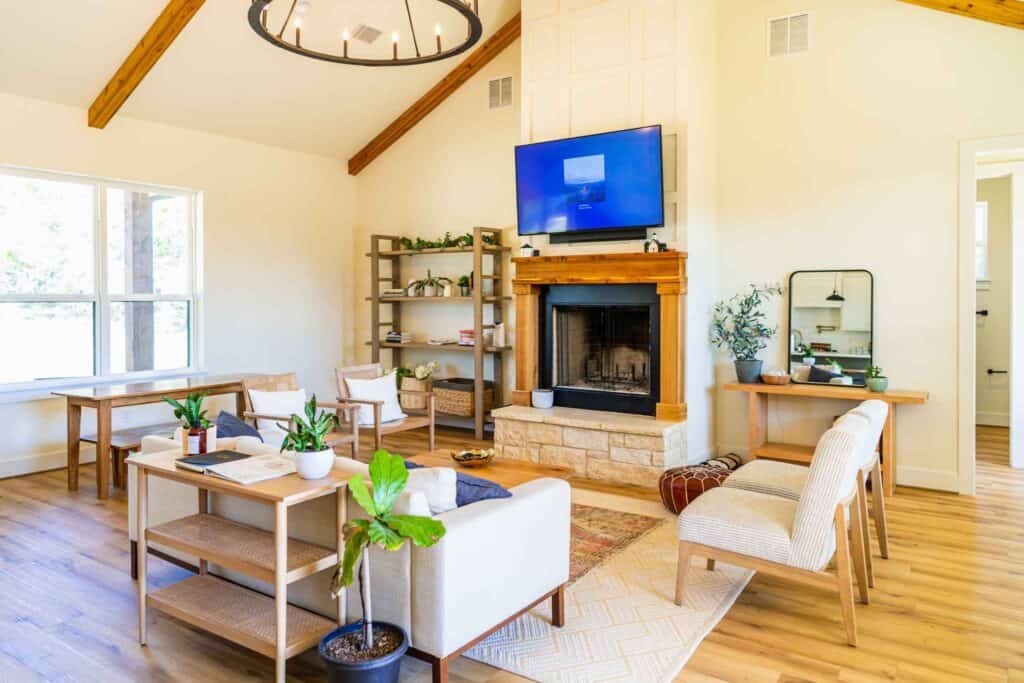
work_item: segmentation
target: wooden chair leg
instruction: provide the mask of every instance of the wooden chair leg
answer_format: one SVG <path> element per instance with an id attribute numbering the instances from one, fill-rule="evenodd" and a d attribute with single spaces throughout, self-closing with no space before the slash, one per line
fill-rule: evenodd
<path id="1" fill-rule="evenodd" d="M 714 571 L 716 567 L 716 560 L 712 558 L 707 558 L 706 563 L 706 567 L 707 571 Z"/>
<path id="2" fill-rule="evenodd" d="M 857 643 L 857 635 L 856 618 L 852 585 L 851 561 L 850 550 L 848 542 L 844 510 L 842 506 L 838 506 L 835 513 L 834 520 L 836 543 L 837 586 L 843 619 L 849 645 L 856 647 Z"/>
<path id="3" fill-rule="evenodd" d="M 875 584 L 872 550 L 870 536 L 870 523 L 868 509 L 866 482 L 866 477 L 864 472 L 859 472 L 857 476 L 857 489 L 855 503 L 860 511 L 861 533 L 864 549 L 865 562 L 868 585 L 873 588 Z"/>
<path id="4" fill-rule="evenodd" d="M 849 505 L 851 517 L 849 530 L 851 541 L 851 549 L 853 561 L 854 572 L 856 576 L 860 602 L 865 605 L 869 604 L 869 588 L 866 565 L 866 552 L 863 535 L 863 522 L 861 518 L 861 509 L 856 495 Z"/>
<path id="5" fill-rule="evenodd" d="M 120 474 L 121 488 L 126 490 L 127 486 L 127 467 L 126 458 L 135 451 L 129 451 L 122 454 L 120 461 Z"/>
<path id="6" fill-rule="evenodd" d="M 885 491 L 882 479 L 882 472 L 880 462 L 876 461 L 871 475 L 872 485 L 872 501 L 874 518 L 881 557 L 885 559 L 889 558 L 887 524 L 885 502 Z"/>
<path id="7" fill-rule="evenodd" d="M 675 596 L 675 604 L 682 607 L 685 591 L 685 585 L 688 573 L 692 551 L 692 545 L 688 542 L 680 540 L 678 553 L 677 574 Z"/>
<path id="8" fill-rule="evenodd" d="M 111 462 L 111 478 L 113 486 L 118 489 L 122 488 L 121 479 L 121 462 L 124 460 L 120 449 L 112 447 L 109 455 Z"/>
<path id="9" fill-rule="evenodd" d="M 552 596 L 552 623 L 555 627 L 560 628 L 564 627 L 565 623 L 565 586 L 563 583 Z"/>

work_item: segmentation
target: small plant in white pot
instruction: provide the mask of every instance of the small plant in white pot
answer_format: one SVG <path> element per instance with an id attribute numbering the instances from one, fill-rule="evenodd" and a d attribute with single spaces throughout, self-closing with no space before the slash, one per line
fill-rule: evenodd
<path id="1" fill-rule="evenodd" d="M 768 340 L 775 336 L 779 328 L 765 325 L 766 314 L 762 308 L 771 298 L 782 294 L 782 289 L 777 285 L 766 285 L 762 287 L 751 285 L 748 293 L 735 295 L 728 300 L 717 303 L 712 312 L 711 341 L 717 348 L 727 348 L 734 361 L 738 381 L 747 385 L 759 382 L 763 362 L 756 356 L 767 347 Z"/>
<path id="2" fill-rule="evenodd" d="M 337 415 L 326 411 L 318 413 L 315 394 L 305 405 L 305 416 L 292 415 L 289 425 L 276 425 L 287 433 L 281 445 L 281 452 L 290 451 L 295 453 L 297 472 L 301 478 L 314 480 L 325 478 L 334 466 L 335 453 L 326 443 L 327 436 L 340 426 Z"/>
<path id="3" fill-rule="evenodd" d="M 872 365 L 865 370 L 866 383 L 869 390 L 876 393 L 884 393 L 888 388 L 888 379 L 883 373 L 882 368 Z"/>

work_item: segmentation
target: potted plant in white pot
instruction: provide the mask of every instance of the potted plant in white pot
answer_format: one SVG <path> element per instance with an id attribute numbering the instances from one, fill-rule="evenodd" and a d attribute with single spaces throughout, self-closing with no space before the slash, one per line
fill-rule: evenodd
<path id="1" fill-rule="evenodd" d="M 359 588 L 363 619 L 336 629 L 323 638 L 319 646 L 319 653 L 328 671 L 328 680 L 332 683 L 398 683 L 401 659 L 410 646 L 408 636 L 401 627 L 384 622 L 374 622 L 372 617 L 371 590 L 370 545 L 376 545 L 388 551 L 398 551 L 408 540 L 418 547 L 431 547 L 447 533 L 443 523 L 429 517 L 392 514 L 392 508 L 408 482 L 408 473 L 403 459 L 384 450 L 377 450 L 369 467 L 372 491 L 368 489 L 362 476 L 358 474 L 349 479 L 348 490 L 354 499 L 367 514 L 368 518 L 351 520 L 344 526 L 345 549 L 332 581 L 332 597 L 337 598 L 343 588 L 352 585 L 356 564 L 359 560 Z"/>
<path id="2" fill-rule="evenodd" d="M 882 368 L 872 365 L 865 370 L 866 384 L 869 390 L 876 393 L 884 393 L 888 388 L 888 379 L 883 373 Z"/>
<path id="3" fill-rule="evenodd" d="M 183 421 L 181 432 L 182 451 L 186 455 L 194 455 L 203 454 L 216 449 L 216 425 L 212 424 L 206 417 L 207 411 L 202 408 L 203 401 L 209 392 L 195 392 L 187 395 L 184 404 L 167 396 L 162 399 L 174 408 L 174 417 Z"/>
<path id="4" fill-rule="evenodd" d="M 758 383 L 763 363 L 757 356 L 767 345 L 768 340 L 776 335 L 778 328 L 765 325 L 766 315 L 763 309 L 764 304 L 774 296 L 783 294 L 779 285 L 766 285 L 762 287 L 751 285 L 748 293 L 735 295 L 728 300 L 717 303 L 713 310 L 711 330 L 711 342 L 718 348 L 727 348 L 734 361 L 738 382 L 748 384 Z"/>
<path id="5" fill-rule="evenodd" d="M 324 411 L 318 413 L 315 394 L 304 406 L 305 417 L 293 414 L 288 425 L 278 423 L 278 427 L 286 432 L 281 447 L 281 452 L 290 451 L 295 454 L 297 472 L 301 478 L 313 480 L 325 478 L 334 466 L 335 453 L 326 443 L 326 438 L 331 432 L 340 427 L 340 423 L 336 414 Z"/>
<path id="6" fill-rule="evenodd" d="M 468 297 L 472 295 L 471 280 L 469 274 L 458 277 L 457 283 L 459 290 L 459 295 L 462 297 Z"/>

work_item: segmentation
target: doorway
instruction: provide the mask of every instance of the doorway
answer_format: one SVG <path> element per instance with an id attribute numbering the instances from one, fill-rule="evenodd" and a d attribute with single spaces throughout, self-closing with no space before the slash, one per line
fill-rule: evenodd
<path id="1" fill-rule="evenodd" d="M 961 494 L 974 495 L 980 442 L 1005 444 L 1003 466 L 1024 467 L 1024 312 L 1015 312 L 1014 301 L 1024 301 L 1024 136 L 964 143 L 961 150 L 960 269 L 959 477 Z M 989 467 L 992 453 L 984 453 Z M 1019 378 L 1013 370 L 1021 369 Z"/>

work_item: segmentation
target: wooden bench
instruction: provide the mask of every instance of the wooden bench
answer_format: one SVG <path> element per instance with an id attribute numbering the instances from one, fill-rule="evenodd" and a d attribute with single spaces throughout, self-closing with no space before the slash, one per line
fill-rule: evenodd
<path id="1" fill-rule="evenodd" d="M 162 436 L 170 438 L 181 425 L 179 422 L 175 422 L 129 428 L 112 432 L 110 442 L 110 456 L 112 460 L 112 477 L 114 486 L 124 489 L 127 483 L 125 458 L 131 453 L 140 450 L 142 438 L 151 435 Z M 97 444 L 97 435 L 86 435 L 80 437 L 80 442 Z M 97 459 L 101 455 L 97 453 Z"/>

